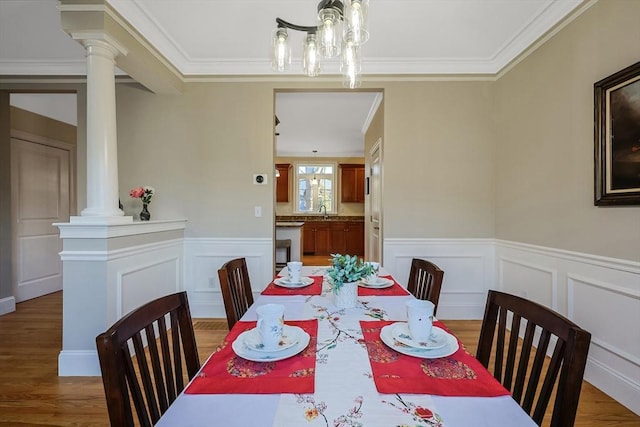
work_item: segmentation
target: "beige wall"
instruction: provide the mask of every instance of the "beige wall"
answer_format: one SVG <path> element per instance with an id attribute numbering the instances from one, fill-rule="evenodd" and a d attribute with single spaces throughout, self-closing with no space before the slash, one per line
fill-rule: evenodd
<path id="1" fill-rule="evenodd" d="M 425 238 L 494 237 L 493 145 L 494 135 L 491 120 L 492 82 L 426 82 L 422 83 L 393 83 L 385 86 L 383 206 L 385 238 L 410 237 Z"/>
<path id="2" fill-rule="evenodd" d="M 274 179 L 273 132 L 273 91 L 282 88 L 271 83 L 203 83 L 187 85 L 184 95 L 154 95 L 135 85 L 117 85 L 117 106 L 120 191 L 127 214 L 138 214 L 140 205 L 126 196 L 128 189 L 138 185 L 153 185 L 157 192 L 151 205 L 152 219 L 188 217 L 187 237 L 271 237 L 273 232 L 273 185 L 253 186 L 252 173 L 268 173 L 270 180 Z M 385 170 L 384 181 L 385 237 L 491 237 L 493 233 L 492 131 L 489 112 L 491 82 L 430 83 L 389 83 L 369 86 L 385 90 Z M 254 218 L 254 206 L 262 206 L 263 218 Z"/>
<path id="3" fill-rule="evenodd" d="M 593 84 L 598 81 L 638 61 L 640 49 L 640 27 L 637 23 L 640 12 L 640 2 L 623 0 L 600 1 L 505 75 L 495 84 L 496 118 L 496 238 L 631 260 L 640 261 L 640 207 L 594 207 L 594 185 Z"/>

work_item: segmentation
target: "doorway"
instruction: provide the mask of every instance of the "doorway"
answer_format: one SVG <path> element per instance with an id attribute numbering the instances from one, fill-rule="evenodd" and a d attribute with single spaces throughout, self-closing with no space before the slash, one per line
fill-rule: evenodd
<path id="1" fill-rule="evenodd" d="M 11 176 L 12 293 L 17 303 L 62 290 L 62 266 L 59 254 L 62 249 L 58 228 L 52 225 L 59 222 L 68 222 L 70 215 L 75 214 L 75 179 L 77 120 L 76 94 L 30 94 L 11 94 L 10 108 L 11 136 L 10 140 Z"/>
<path id="2" fill-rule="evenodd" d="M 364 167 L 362 187 L 368 183 L 371 160 L 370 151 L 371 144 L 382 137 L 383 115 L 377 112 L 382 109 L 383 92 L 379 90 L 353 91 L 342 90 L 326 91 L 276 90 L 274 94 L 275 115 L 274 122 L 274 141 L 275 161 L 280 177 L 276 177 L 275 220 L 305 216 L 307 225 L 316 223 L 316 215 L 320 221 L 320 212 L 303 212 L 295 204 L 308 206 L 307 200 L 300 201 L 302 188 L 296 181 L 296 164 L 333 163 L 336 171 L 333 193 L 336 198 L 329 205 L 333 211 L 328 219 L 357 218 L 364 222 L 364 229 L 359 232 L 362 240 L 361 249 L 357 255 L 373 260 L 374 253 L 370 251 L 371 228 L 369 210 L 369 192 L 362 188 L 358 188 L 364 195 L 363 199 L 356 198 L 355 203 L 344 203 L 341 196 L 342 168 L 347 163 L 361 163 Z M 332 243 L 332 233 L 330 228 L 321 235 Z M 308 256 L 309 252 L 305 249 L 305 260 L 317 264 L 317 259 Z M 323 266 L 327 264 L 328 255 L 321 255 Z M 304 243 L 306 247 L 309 239 L 305 238 Z M 283 198 L 283 186 L 287 194 Z M 281 170 L 289 170 L 284 175 Z M 374 256 L 382 255 L 377 251 Z M 283 178 L 288 182 L 281 182 Z"/>

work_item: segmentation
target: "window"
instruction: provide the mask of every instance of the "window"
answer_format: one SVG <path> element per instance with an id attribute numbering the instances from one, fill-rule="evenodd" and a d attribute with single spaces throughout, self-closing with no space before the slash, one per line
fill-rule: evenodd
<path id="1" fill-rule="evenodd" d="M 334 184 L 335 180 L 335 165 L 331 164 L 300 164 L 296 166 L 296 192 L 297 196 L 295 204 L 295 211 L 298 213 L 325 213 L 336 213 Z"/>

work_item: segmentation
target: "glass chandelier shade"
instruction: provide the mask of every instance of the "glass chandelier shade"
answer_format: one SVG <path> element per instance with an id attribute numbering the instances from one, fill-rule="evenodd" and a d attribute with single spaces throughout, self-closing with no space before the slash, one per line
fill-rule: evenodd
<path id="1" fill-rule="evenodd" d="M 317 40 L 317 35 L 314 33 L 308 33 L 303 43 L 303 71 L 307 76 L 312 77 L 319 75 L 321 63 L 321 53 L 319 44 Z"/>
<path id="2" fill-rule="evenodd" d="M 277 28 L 274 32 L 272 40 L 272 67 L 275 71 L 284 72 L 289 68 L 291 61 L 291 53 L 287 30 L 306 32 L 303 42 L 302 65 L 304 74 L 311 77 L 319 75 L 323 59 L 340 58 L 340 69 L 344 78 L 343 82 L 346 87 L 353 88 L 360 86 L 361 63 L 361 46 L 369 39 L 369 34 L 367 24 L 369 0 L 320 0 L 317 9 L 317 26 L 301 26 L 276 18 Z"/>
<path id="3" fill-rule="evenodd" d="M 272 40 L 272 68 L 274 71 L 283 72 L 290 68 L 291 62 L 291 49 L 289 43 L 287 42 L 288 38 L 287 28 L 277 28 L 274 32 Z"/>
<path id="4" fill-rule="evenodd" d="M 320 44 L 322 55 L 326 58 L 330 58 L 338 56 L 340 53 L 340 47 L 342 31 L 340 15 L 336 9 L 322 9 L 318 14 L 320 40 Z"/>
<path id="5" fill-rule="evenodd" d="M 368 0 L 346 0 L 344 13 L 345 19 L 345 28 L 344 30 L 345 38 L 349 38 L 354 44 L 359 45 L 366 43 L 369 38 L 369 34 L 367 26 L 368 12 Z"/>
<path id="6" fill-rule="evenodd" d="M 359 87 L 361 84 L 360 74 L 361 70 L 360 59 L 360 47 L 350 40 L 345 40 L 342 51 L 341 70 L 343 77 L 343 86 L 352 89 Z"/>

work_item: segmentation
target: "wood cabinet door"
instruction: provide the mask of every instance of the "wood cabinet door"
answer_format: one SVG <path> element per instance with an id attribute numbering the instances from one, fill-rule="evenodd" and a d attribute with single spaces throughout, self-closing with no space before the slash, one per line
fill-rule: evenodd
<path id="1" fill-rule="evenodd" d="M 330 228 L 328 223 L 322 222 L 318 222 L 315 228 L 315 249 L 314 253 L 317 255 L 327 255 L 331 253 L 330 238 Z"/>
<path id="2" fill-rule="evenodd" d="M 364 165 L 358 164 L 340 164 L 341 172 L 341 202 L 361 203 L 364 202 L 364 194 L 365 172 Z"/>
<path id="3" fill-rule="evenodd" d="M 303 254 L 315 254 L 315 223 L 307 221 L 303 227 Z"/>
<path id="4" fill-rule="evenodd" d="M 280 176 L 276 178 L 276 202 L 281 203 L 289 203 L 289 173 L 291 166 L 290 164 L 276 164 L 276 168 L 278 171 Z"/>
<path id="5" fill-rule="evenodd" d="M 347 223 L 342 221 L 335 221 L 331 222 L 330 229 L 330 253 L 336 253 L 345 254 L 347 250 L 346 241 Z"/>
<path id="6" fill-rule="evenodd" d="M 349 222 L 347 225 L 346 239 L 345 243 L 346 247 L 346 252 L 352 255 L 364 256 L 364 222 L 356 221 L 358 222 Z"/>

